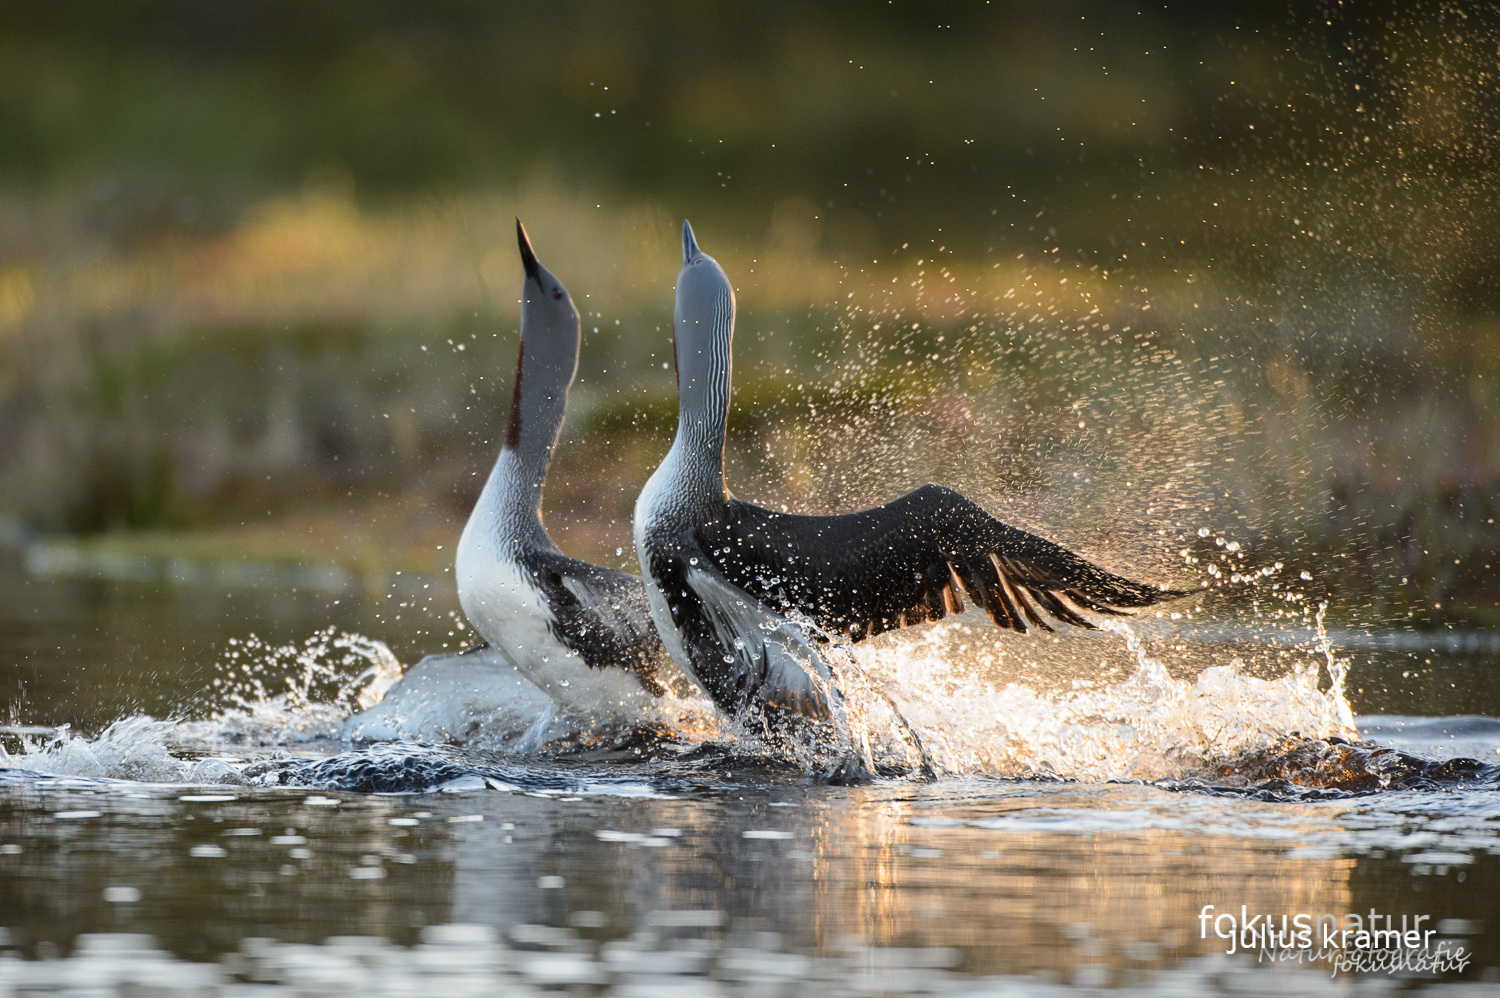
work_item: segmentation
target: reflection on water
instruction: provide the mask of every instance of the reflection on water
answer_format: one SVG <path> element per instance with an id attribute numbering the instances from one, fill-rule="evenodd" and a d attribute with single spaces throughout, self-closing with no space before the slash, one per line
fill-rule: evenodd
<path id="1" fill-rule="evenodd" d="M 178 980 L 207 987 L 249 982 L 376 993 L 493 993 L 524 984 L 626 994 L 955 992 L 977 986 L 1049 993 L 1102 984 L 1203 993 L 1295 993 L 1327 980 L 1328 969 L 1234 963 L 1200 920 L 1205 904 L 1220 912 L 1421 915 L 1474 957 L 1462 979 L 1480 980 L 1500 966 L 1500 936 L 1491 911 L 1500 880 L 1500 806 L 1491 769 L 1358 796 L 1276 792 L 1266 801 L 1214 791 L 1201 782 L 1156 785 L 964 776 L 832 786 L 722 747 L 667 742 L 591 757 L 521 758 L 464 746 L 351 746 L 336 740 L 338 710 L 289 695 L 277 723 L 122 720 L 139 708 L 207 717 L 203 691 L 227 662 L 228 639 L 256 629 L 272 646 L 335 625 L 360 628 L 362 607 L 295 595 L 243 597 L 61 582 L 28 602 L 29 583 L 0 575 L 7 592 L 0 682 L 29 689 L 11 720 L 21 725 L 75 721 L 86 737 L 26 735 L 72 756 L 0 774 L 0 941 L 28 959 L 0 962 L 0 995 L 72 981 Z M 1500 727 L 1485 718 L 1360 718 L 1360 727 L 1415 757 L 1498 756 Z M 1084 647 L 1125 684 L 1140 661 L 1117 635 L 1021 660 L 1004 651 L 997 666 L 1026 670 Z M 1083 709 L 1104 692 L 1038 667 L 1031 679 L 1039 703 Z M 1171 636 L 1145 629 L 1143 652 L 1182 670 Z M 1355 660 L 1351 683 L 1370 682 L 1383 665 Z M 888 658 L 888 681 L 916 683 Z M 2 744 L 17 753 L 23 737 L 14 725 Z M 953 704 L 969 688 L 955 672 Z"/>
<path id="2" fill-rule="evenodd" d="M 1201 906 L 1272 913 L 1379 911 L 1431 915 L 1492 963 L 1498 953 L 1488 916 L 1500 846 L 1500 810 L 1494 802 L 1364 799 L 1355 802 L 1276 804 L 1177 795 L 1143 785 L 1088 786 L 1024 781 L 960 780 L 834 788 L 768 776 L 735 774 L 711 788 L 645 797 L 547 791 L 378 797 L 242 788 L 210 792 L 131 785 L 13 785 L 0 804 L 0 901 L 14 944 L 30 957 L 68 949 L 80 932 L 147 932 L 178 957 L 201 961 L 252 948 L 247 936 L 307 944 L 355 934 L 412 946 L 429 926 L 456 921 L 493 927 L 517 949 L 576 953 L 602 981 L 619 979 L 619 951 L 708 947 L 697 968 L 723 976 L 735 950 L 751 947 L 840 962 L 917 960 L 958 976 L 1042 974 L 1043 979 L 1124 983 L 1219 951 L 1222 941 L 1198 938 Z"/>

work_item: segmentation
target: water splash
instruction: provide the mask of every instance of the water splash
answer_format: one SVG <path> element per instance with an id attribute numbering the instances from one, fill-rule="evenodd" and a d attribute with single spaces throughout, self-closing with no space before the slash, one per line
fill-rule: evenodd
<path id="1" fill-rule="evenodd" d="M 514 750 L 551 704 L 550 698 L 522 676 L 502 656 L 485 646 L 460 653 L 428 656 L 409 669 L 378 701 L 344 719 L 339 727 L 342 737 L 354 743 L 374 743 L 406 740 L 440 744 L 460 744 L 497 751 Z"/>
<path id="2" fill-rule="evenodd" d="M 826 651 L 840 695 L 834 723 L 770 725 L 753 713 L 729 722 L 699 698 L 665 701 L 648 726 L 623 729 L 609 718 L 575 718 L 553 707 L 537 689 L 521 683 L 500 656 L 481 652 L 425 658 L 396 686 L 401 667 L 384 643 L 325 629 L 299 645 L 272 646 L 253 638 L 233 644 L 221 664 L 217 701 L 203 719 L 170 721 L 126 717 L 90 740 L 64 730 L 45 741 L 23 741 L 19 755 L 0 755 L 0 766 L 56 775 L 166 782 L 244 782 L 244 770 L 293 746 L 300 755 L 326 755 L 371 741 L 456 745 L 497 756 L 685 759 L 707 745 L 735 756 L 792 764 L 811 774 L 832 779 L 883 774 L 1046 776 L 1084 780 L 1225 778 L 1225 774 L 1261 766 L 1294 739 L 1355 739 L 1358 734 L 1343 690 L 1349 662 L 1335 657 L 1319 612 L 1317 642 L 1281 676 L 1260 679 L 1226 651 L 1186 679 L 1148 652 L 1137 629 L 1117 621 L 1106 625 L 1110 637 L 1071 639 L 1124 645 L 1131 668 L 1119 681 L 1073 680 L 1072 688 L 1049 686 L 1026 657 L 1048 646 L 1038 642 L 962 648 L 969 627 L 955 619 L 855 648 L 831 642 Z M 1059 645 L 1073 657 L 1085 646 Z"/>
<path id="3" fill-rule="evenodd" d="M 1350 666 L 1350 660 L 1346 658 L 1340 659 L 1334 657 L 1332 645 L 1325 626 L 1327 601 L 1319 603 L 1315 619 L 1318 648 L 1323 654 L 1330 681 L 1329 696 L 1331 705 L 1337 713 L 1337 721 L 1352 731 L 1355 727 L 1351 708 L 1343 693 L 1345 682 Z"/>
<path id="4" fill-rule="evenodd" d="M 194 760 L 175 756 L 170 744 L 179 725 L 171 721 L 159 721 L 143 714 L 116 720 L 93 739 L 77 735 L 66 724 L 45 739 L 23 738 L 19 753 L 11 754 L 0 744 L 0 769 L 11 769 L 48 776 L 126 780 L 148 783 L 242 783 L 237 767 L 223 758 L 207 757 Z"/>
<path id="5" fill-rule="evenodd" d="M 328 627 L 315 633 L 300 644 L 271 645 L 254 635 L 242 640 L 231 639 L 210 689 L 215 698 L 205 720 L 181 723 L 176 734 L 180 740 L 210 746 L 227 740 L 247 745 L 267 746 L 339 737 L 344 720 L 354 712 L 375 707 L 402 675 L 402 665 L 382 641 Z"/>
<path id="6" fill-rule="evenodd" d="M 1174 678 L 1160 661 L 1149 656 L 1135 630 L 1121 621 L 1105 625 L 1122 638 L 1134 659 L 1135 669 L 1121 682 L 1055 692 L 1016 681 L 998 682 L 992 669 L 965 667 L 948 653 L 958 622 L 944 622 L 906 640 L 859 652 L 861 666 L 886 692 L 920 737 L 940 774 L 976 773 L 994 776 L 1054 776 L 1087 780 L 1179 778 L 1210 771 L 1276 745 L 1293 733 L 1311 738 L 1358 737 L 1342 686 L 1347 667 L 1331 672 L 1328 690 L 1320 690 L 1318 661 L 1272 680 L 1248 675 L 1238 657 L 1204 668 L 1191 680 Z"/>
<path id="7" fill-rule="evenodd" d="M 1267 679 L 1251 675 L 1242 660 L 1222 652 L 1205 667 L 1191 668 L 1192 678 L 1176 678 L 1161 660 L 1148 654 L 1140 634 L 1128 623 L 1110 620 L 1101 626 L 1124 646 L 1131 668 L 1119 682 L 1074 679 L 1071 689 L 1052 689 L 1027 656 L 1048 647 L 1037 642 L 1008 646 L 998 642 L 982 652 L 955 639 L 970 633 L 966 623 L 951 620 L 854 648 L 833 638 L 820 649 L 834 676 L 836 708 L 829 723 L 806 722 L 748 712 L 728 729 L 729 748 L 737 754 L 775 758 L 823 778 L 840 779 L 893 774 L 1043 776 L 1086 780 L 1220 778 L 1240 760 L 1261 758 L 1290 739 L 1352 739 L 1358 736 L 1343 689 L 1349 663 L 1331 657 L 1326 632 L 1315 648 L 1305 648 L 1283 675 Z M 1075 660 L 1086 655 L 1089 645 L 1063 645 Z M 1329 682 L 1320 689 L 1325 661 Z"/>
<path id="8" fill-rule="evenodd" d="M 455 746 L 496 756 L 605 758 L 638 755 L 643 746 L 681 753 L 725 736 L 725 725 L 704 696 L 665 696 L 646 716 L 582 718 L 564 712 L 497 654 L 487 648 L 427 657 L 407 672 L 383 642 L 328 627 L 298 644 L 272 645 L 255 636 L 230 642 L 211 685 L 204 718 L 158 720 L 142 714 L 121 719 L 90 739 L 66 727 L 32 734 L 13 733 L 15 753 L 0 745 L 0 768 L 51 777 L 130 780 L 153 783 L 255 783 L 266 766 L 318 767 L 322 759 L 354 744 L 371 759 L 367 764 L 344 762 L 327 769 L 330 788 L 360 785 L 382 761 L 390 764 L 389 783 L 398 784 L 411 759 L 385 752 L 379 743 L 399 742 L 407 746 Z"/>
<path id="9" fill-rule="evenodd" d="M 13 754 L 0 745 L 0 767 L 59 777 L 123 779 L 152 783 L 240 783 L 248 753 L 338 737 L 340 724 L 354 711 L 375 706 L 401 675 L 401 665 L 383 642 L 330 628 L 316 632 L 301 644 L 271 645 L 253 635 L 245 640 L 231 639 L 209 691 L 213 699 L 206 718 L 158 720 L 141 714 L 115 721 L 93 738 L 77 734 L 65 725 L 49 736 L 21 737 Z"/>
<path id="10" fill-rule="evenodd" d="M 273 702 L 294 709 L 303 709 L 323 701 L 337 707 L 365 709 L 379 702 L 392 685 L 402 677 L 402 666 L 383 642 L 330 627 L 315 633 L 301 644 L 270 645 L 253 634 L 245 640 L 230 639 L 219 677 L 211 684 L 233 706 L 251 711 Z M 282 672 L 286 692 L 272 695 L 263 679 L 276 672 Z"/>

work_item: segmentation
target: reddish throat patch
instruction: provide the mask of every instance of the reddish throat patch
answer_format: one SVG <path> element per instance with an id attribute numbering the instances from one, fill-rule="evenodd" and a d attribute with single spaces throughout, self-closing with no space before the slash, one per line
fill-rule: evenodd
<path id="1" fill-rule="evenodd" d="M 524 352 L 524 340 L 520 345 L 516 367 L 514 391 L 505 442 L 505 447 L 513 449 L 518 446 L 521 429 L 521 419 L 522 379 Z"/>

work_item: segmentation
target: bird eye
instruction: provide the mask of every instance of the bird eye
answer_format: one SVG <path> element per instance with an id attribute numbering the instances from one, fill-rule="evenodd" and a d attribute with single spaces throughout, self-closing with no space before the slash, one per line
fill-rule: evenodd
<path id="1" fill-rule="evenodd" d="M 564 294 L 560 288 L 555 288 L 552 297 L 556 300 L 560 300 Z"/>

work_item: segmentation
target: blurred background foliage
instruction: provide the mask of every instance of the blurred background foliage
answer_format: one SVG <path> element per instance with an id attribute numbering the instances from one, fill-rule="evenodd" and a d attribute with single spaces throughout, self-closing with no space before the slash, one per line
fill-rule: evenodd
<path id="1" fill-rule="evenodd" d="M 1500 86 L 1500 12 L 1483 3 L 1166 4 L 556 3 L 115 0 L 37 4 L 0 0 L 0 510 L 17 540 L 74 535 L 113 552 L 343 564 L 375 590 L 396 570 L 440 572 L 492 458 L 509 395 L 520 274 L 510 227 L 517 214 L 586 312 L 583 366 L 546 500 L 548 524 L 572 554 L 631 566 L 628 520 L 635 493 L 668 445 L 674 414 L 668 336 L 682 216 L 735 280 L 741 307 L 730 476 L 746 498 L 818 511 L 869 505 L 932 477 L 966 489 L 998 513 L 1140 575 L 1243 589 L 1252 568 L 1283 566 L 1255 583 L 1331 594 L 1352 621 L 1500 622 Z"/>

